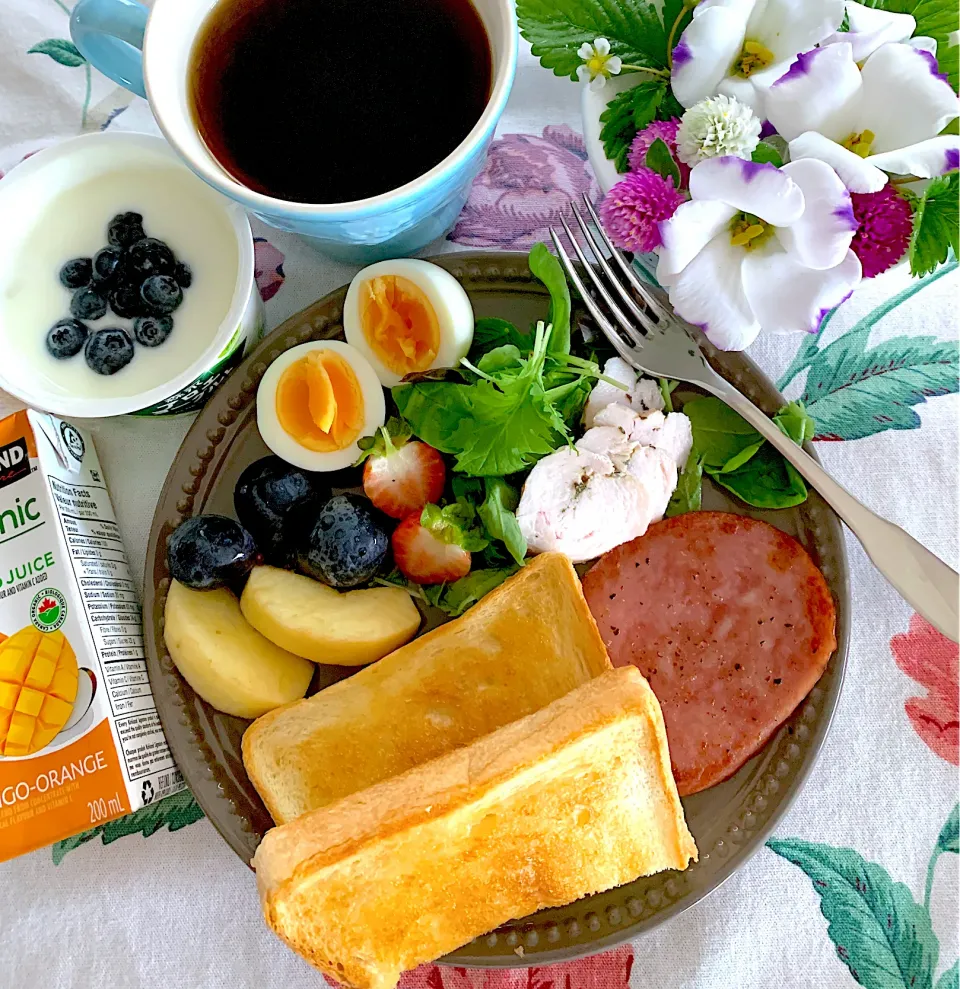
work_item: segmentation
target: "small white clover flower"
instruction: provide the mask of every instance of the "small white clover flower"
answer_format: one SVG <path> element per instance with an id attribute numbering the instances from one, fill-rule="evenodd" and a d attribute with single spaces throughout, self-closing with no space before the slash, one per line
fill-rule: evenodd
<path id="1" fill-rule="evenodd" d="M 683 114 L 677 133 L 677 153 L 681 161 L 690 166 L 709 158 L 729 156 L 749 159 L 760 141 L 761 121 L 750 107 L 734 98 L 723 95 L 718 95 L 701 100 Z"/>
<path id="2" fill-rule="evenodd" d="M 585 63 L 577 68 L 577 77 L 581 82 L 589 81 L 591 89 L 596 90 L 602 89 L 606 82 L 607 78 L 620 73 L 622 66 L 621 57 L 610 54 L 610 44 L 607 38 L 597 37 L 592 44 L 585 42 L 578 50 L 578 55 Z"/>

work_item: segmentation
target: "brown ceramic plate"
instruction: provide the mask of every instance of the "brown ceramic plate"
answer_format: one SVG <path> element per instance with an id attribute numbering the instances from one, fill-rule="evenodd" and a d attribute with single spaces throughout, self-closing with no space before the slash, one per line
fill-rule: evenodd
<path id="1" fill-rule="evenodd" d="M 801 787 L 821 747 L 839 695 L 849 640 L 849 594 L 842 532 L 836 516 L 815 493 L 797 509 L 768 512 L 750 510 L 705 483 L 704 506 L 763 518 L 799 539 L 826 577 L 838 605 L 838 648 L 819 683 L 765 748 L 728 781 L 684 800 L 686 817 L 700 852 L 700 861 L 682 873 L 666 872 L 507 925 L 459 949 L 447 959 L 457 964 L 496 966 L 540 965 L 604 949 L 649 929 L 696 902 L 720 884 L 762 844 Z M 244 467 L 267 452 L 256 427 L 255 394 L 264 369 L 282 352 L 305 341 L 340 336 L 345 288 L 340 288 L 288 320 L 261 343 L 210 400 L 187 435 L 166 480 L 151 530 L 146 567 L 144 615 L 150 679 L 160 717 L 176 761 L 206 815 L 238 855 L 248 863 L 271 819 L 245 773 L 241 758 L 240 738 L 248 722 L 219 713 L 197 697 L 178 674 L 163 644 L 163 614 L 169 580 L 164 546 L 169 533 L 186 517 L 207 511 L 233 515 L 233 485 Z M 529 272 L 525 255 L 509 253 L 457 253 L 434 259 L 464 284 L 478 316 L 500 316 L 525 327 L 546 313 L 548 294 Z M 743 354 L 707 351 L 713 366 L 771 415 L 784 401 L 770 381 Z M 313 686 L 321 687 L 349 673 L 341 667 L 319 667 Z M 681 385 L 674 397 L 678 404 L 695 393 Z M 574 306 L 575 323 L 583 311 Z"/>

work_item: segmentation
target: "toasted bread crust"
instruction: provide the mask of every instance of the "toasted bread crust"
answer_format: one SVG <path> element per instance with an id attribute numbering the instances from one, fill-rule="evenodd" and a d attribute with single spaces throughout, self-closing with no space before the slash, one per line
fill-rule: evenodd
<path id="1" fill-rule="evenodd" d="M 445 953 L 504 922 L 548 906 L 556 906 L 666 868 L 683 869 L 697 854 L 676 793 L 659 705 L 645 680 L 631 667 L 604 674 L 544 708 L 466 746 L 268 832 L 254 859 L 266 921 L 291 947 L 330 977 L 360 989 L 390 989 L 403 971 Z"/>
<path id="2" fill-rule="evenodd" d="M 579 579 L 565 555 L 550 553 L 537 557 L 462 616 L 412 641 L 373 665 L 307 699 L 275 709 L 254 722 L 243 736 L 242 749 L 245 768 L 276 823 L 283 823 L 450 751 L 544 706 L 611 667 L 596 625 L 581 592 Z"/>

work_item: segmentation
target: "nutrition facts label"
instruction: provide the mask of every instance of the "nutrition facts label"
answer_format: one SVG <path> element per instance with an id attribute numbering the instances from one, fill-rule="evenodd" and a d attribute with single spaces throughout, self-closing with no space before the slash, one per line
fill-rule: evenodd
<path id="1" fill-rule="evenodd" d="M 105 486 L 77 485 L 62 479 L 50 478 L 51 490 L 83 606 L 87 616 L 105 680 L 105 686 L 114 716 L 153 710 L 144 657 L 140 607 L 134 586 L 129 574 L 126 554 Z"/>

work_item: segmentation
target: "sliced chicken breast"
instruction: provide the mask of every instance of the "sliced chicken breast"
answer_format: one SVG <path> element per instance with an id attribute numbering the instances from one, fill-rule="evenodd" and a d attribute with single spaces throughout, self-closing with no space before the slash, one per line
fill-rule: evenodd
<path id="1" fill-rule="evenodd" d="M 657 382 L 646 378 L 640 378 L 631 366 L 619 357 L 609 358 L 603 368 L 604 376 L 619 382 L 625 387 L 622 389 L 603 381 L 599 381 L 591 392 L 584 411 L 583 420 L 586 428 L 593 426 L 596 415 L 602 410 L 611 405 L 617 405 L 629 408 L 642 415 L 663 409 L 664 403 Z"/>

